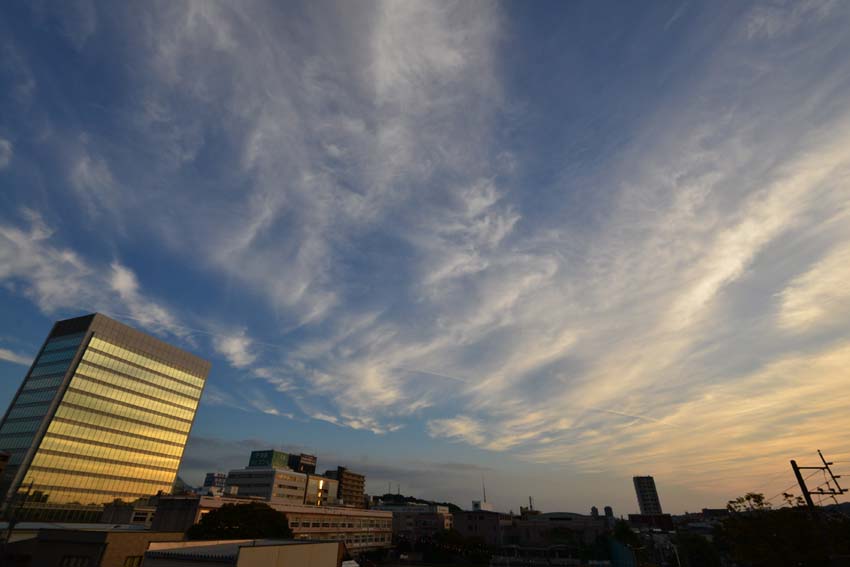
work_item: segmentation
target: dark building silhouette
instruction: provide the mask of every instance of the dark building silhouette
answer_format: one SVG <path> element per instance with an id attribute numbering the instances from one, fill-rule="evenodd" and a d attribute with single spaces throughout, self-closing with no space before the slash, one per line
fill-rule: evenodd
<path id="1" fill-rule="evenodd" d="M 227 477 L 227 473 L 221 472 L 207 472 L 203 484 L 203 488 L 213 488 L 221 490 L 224 490 L 226 482 Z"/>
<path id="2" fill-rule="evenodd" d="M 633 480 L 641 515 L 649 516 L 663 514 L 659 499 L 653 476 L 634 476 Z"/>
<path id="3" fill-rule="evenodd" d="M 292 470 L 303 473 L 312 474 L 316 473 L 317 458 L 313 455 L 303 454 L 290 454 L 288 460 L 288 465 Z"/>

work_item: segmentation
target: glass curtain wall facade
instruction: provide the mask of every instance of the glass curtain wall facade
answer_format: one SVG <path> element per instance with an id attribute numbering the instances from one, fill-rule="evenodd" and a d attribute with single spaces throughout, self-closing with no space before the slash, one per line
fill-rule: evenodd
<path id="1" fill-rule="evenodd" d="M 206 361 L 106 317 L 98 314 L 57 323 L 12 403 L 0 429 L 0 450 L 10 451 L 14 460 L 3 479 L 7 494 L 7 516 L 14 510 L 17 520 L 72 521 L 98 521 L 103 505 L 118 500 L 133 502 L 171 490 L 210 367 Z"/>

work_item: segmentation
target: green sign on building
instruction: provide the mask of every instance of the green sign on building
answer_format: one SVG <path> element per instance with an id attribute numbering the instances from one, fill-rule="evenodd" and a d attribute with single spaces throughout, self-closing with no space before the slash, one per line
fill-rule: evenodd
<path id="1" fill-rule="evenodd" d="M 252 451 L 249 462 L 249 467 L 262 467 L 287 468 L 289 455 L 287 453 L 273 450 L 264 450 L 262 451 Z"/>

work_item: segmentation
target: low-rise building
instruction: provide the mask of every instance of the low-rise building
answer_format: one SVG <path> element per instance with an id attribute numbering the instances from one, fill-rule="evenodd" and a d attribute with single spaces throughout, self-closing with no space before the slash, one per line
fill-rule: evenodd
<path id="1" fill-rule="evenodd" d="M 341 567 L 344 551 L 343 545 L 338 542 L 311 542 L 287 540 L 224 540 L 226 541 L 158 543 L 152 544 L 144 556 L 144 567 L 172 567 L 176 565 L 190 567 L 219 567 L 226 565 L 241 567 L 300 567 L 309 565 L 311 567 Z"/>
<path id="2" fill-rule="evenodd" d="M 401 505 L 383 504 L 372 508 L 378 510 L 392 511 L 393 517 L 393 534 L 397 540 L 404 540 L 413 542 L 432 537 L 441 532 L 452 529 L 453 525 L 453 517 L 447 506 L 412 503 Z"/>
<path id="3" fill-rule="evenodd" d="M 511 525 L 511 515 L 484 510 L 454 512 L 453 517 L 453 528 L 466 538 L 478 538 L 484 543 L 491 546 L 502 545 L 502 532 L 503 528 Z"/>
<path id="4" fill-rule="evenodd" d="M 275 509 L 286 514 L 294 539 L 342 541 L 351 553 L 387 548 L 392 545 L 392 512 L 331 506 L 307 505 L 274 498 L 264 502 Z M 233 497 L 188 496 L 164 496 L 160 498 L 152 526 L 153 530 L 172 530 L 185 532 L 190 526 L 198 522 L 203 515 L 226 504 L 242 504 L 261 500 Z"/>
<path id="5" fill-rule="evenodd" d="M 574 542 L 580 541 L 586 544 L 591 544 L 608 531 L 606 518 L 598 516 L 564 512 L 547 513 L 528 514 L 518 517 L 514 517 L 509 524 L 503 525 L 502 536 L 504 545 L 534 546 L 541 547 L 561 544 L 567 541 Z"/>
<path id="6" fill-rule="evenodd" d="M 338 481 L 320 476 L 296 472 L 287 468 L 265 467 L 250 467 L 230 471 L 227 476 L 225 490 L 225 494 L 233 494 L 244 497 L 254 497 L 267 500 L 275 498 L 294 503 L 317 505 L 335 505 L 338 500 Z"/>
<path id="7" fill-rule="evenodd" d="M 100 523 L 117 525 L 118 524 L 124 524 L 138 526 L 150 527 L 156 508 L 156 501 L 157 497 L 152 497 L 146 501 L 141 499 L 134 503 L 126 503 L 119 500 L 104 506 L 100 519 Z"/>
<path id="8" fill-rule="evenodd" d="M 0 551 L 0 565 L 6 566 L 59 567 L 75 566 L 98 567 L 137 567 L 141 565 L 143 556 L 151 542 L 167 542 L 183 540 L 184 531 L 162 532 L 147 530 L 143 526 L 90 524 L 72 524 L 23 522 L 16 525 L 8 541 Z M 7 525 L 0 523 L 0 530 L 6 533 Z"/>

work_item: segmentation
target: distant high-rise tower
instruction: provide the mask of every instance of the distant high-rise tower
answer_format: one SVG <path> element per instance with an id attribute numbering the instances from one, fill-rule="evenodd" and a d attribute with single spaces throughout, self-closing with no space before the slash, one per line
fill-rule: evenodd
<path id="1" fill-rule="evenodd" d="M 7 514 L 13 509 L 18 520 L 76 521 L 99 521 L 102 505 L 118 500 L 129 502 L 171 490 L 211 363 L 102 315 L 94 314 L 55 323 L 0 424 L 0 449 L 11 454 L 8 465 L 0 481 L 0 496 Z"/>
<path id="2" fill-rule="evenodd" d="M 641 515 L 659 515 L 663 514 L 653 476 L 634 476 L 633 480 Z"/>

